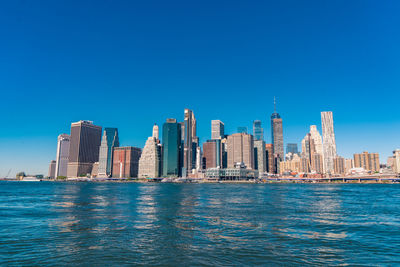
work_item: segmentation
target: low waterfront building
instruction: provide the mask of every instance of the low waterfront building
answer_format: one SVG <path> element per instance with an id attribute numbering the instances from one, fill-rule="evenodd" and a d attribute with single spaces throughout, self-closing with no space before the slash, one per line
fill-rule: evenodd
<path id="1" fill-rule="evenodd" d="M 242 181 L 256 179 L 258 178 L 259 173 L 257 170 L 253 170 L 242 168 L 229 168 L 225 169 L 215 168 L 211 168 L 206 170 L 205 174 L 206 178 L 210 180 L 227 181 Z"/>
<path id="2" fill-rule="evenodd" d="M 141 149 L 136 147 L 114 147 L 113 158 L 113 168 L 112 177 L 117 178 L 134 178 L 138 177 L 138 169 L 139 161 L 141 154 Z"/>

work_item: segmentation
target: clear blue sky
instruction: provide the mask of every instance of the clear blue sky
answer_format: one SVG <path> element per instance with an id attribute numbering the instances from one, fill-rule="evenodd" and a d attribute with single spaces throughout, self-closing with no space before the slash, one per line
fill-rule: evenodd
<path id="1" fill-rule="evenodd" d="M 3 1 L 0 5 L 0 86 L 1 91 L 0 142 L 0 176 L 4 176 L 10 168 L 12 176 L 18 171 L 47 174 L 49 160 L 55 159 L 58 133 L 69 133 L 70 123 L 81 119 L 92 120 L 98 125 L 119 128 L 121 145 L 143 146 L 154 122 L 160 125 L 170 116 L 182 121 L 184 108 L 192 108 L 198 121 L 198 134 L 203 142 L 210 137 L 210 121 L 215 118 L 224 121 L 228 133 L 234 132 L 237 126 L 251 126 L 252 120 L 261 119 L 265 130 L 265 140 L 270 141 L 269 117 L 273 110 L 273 95 L 277 97 L 279 111 L 284 121 L 284 143 L 301 141 L 311 124 L 317 124 L 320 131 L 320 111 L 333 110 L 338 151 L 341 156 L 351 157 L 353 153 L 362 151 L 379 152 L 384 163 L 393 149 L 400 147 L 400 1 L 394 1 L 119 1 L 17 1 Z"/>

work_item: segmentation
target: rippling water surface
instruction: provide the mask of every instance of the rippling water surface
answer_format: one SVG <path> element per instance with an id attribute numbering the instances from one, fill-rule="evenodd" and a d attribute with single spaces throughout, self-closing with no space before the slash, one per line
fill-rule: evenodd
<path id="1" fill-rule="evenodd" d="M 400 265 L 400 185 L 362 184 L 333 185 L 329 184 L 149 184 L 127 183 L 96 183 L 0 182 L 0 265 L 155 265 L 295 265 Z"/>

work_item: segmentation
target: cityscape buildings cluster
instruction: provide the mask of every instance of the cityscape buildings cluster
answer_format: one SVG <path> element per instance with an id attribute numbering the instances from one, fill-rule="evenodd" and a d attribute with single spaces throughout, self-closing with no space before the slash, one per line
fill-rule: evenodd
<path id="1" fill-rule="evenodd" d="M 197 122 L 193 111 L 185 108 L 183 121 L 179 122 L 174 118 L 168 118 L 162 127 L 162 140 L 160 140 L 160 133 L 158 125 L 153 125 L 152 134 L 147 140 L 143 149 L 130 146 L 120 147 L 118 128 L 105 128 L 95 125 L 90 121 L 80 121 L 71 124 L 71 134 L 59 134 L 57 144 L 56 159 L 51 162 L 49 168 L 49 177 L 60 179 L 78 177 L 114 178 L 142 178 L 146 179 L 177 178 L 194 178 L 235 180 L 261 178 L 272 176 L 329 177 L 356 174 L 372 174 L 381 171 L 381 167 L 378 154 L 365 152 L 357 154 L 351 159 L 345 159 L 337 154 L 333 116 L 332 111 L 321 112 L 322 136 L 315 125 L 311 125 L 309 131 L 301 141 L 301 152 L 296 143 L 287 143 L 285 155 L 284 150 L 283 119 L 276 109 L 276 103 L 274 98 L 274 111 L 270 117 L 271 129 L 271 143 L 266 143 L 264 137 L 264 131 L 261 120 L 253 120 L 253 134 L 248 133 L 247 127 L 238 127 L 237 132 L 229 135 L 225 133 L 225 124 L 219 120 L 211 120 L 211 138 L 201 145 L 197 133 Z M 393 156 L 389 157 L 386 167 L 394 173 L 400 173 L 400 149 L 393 151 Z"/>

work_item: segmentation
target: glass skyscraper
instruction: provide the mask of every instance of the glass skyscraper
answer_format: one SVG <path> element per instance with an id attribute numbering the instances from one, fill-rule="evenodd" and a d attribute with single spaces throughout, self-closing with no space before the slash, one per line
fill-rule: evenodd
<path id="1" fill-rule="evenodd" d="M 286 147 L 286 153 L 298 154 L 298 145 L 295 143 L 288 143 Z"/>
<path id="2" fill-rule="evenodd" d="M 261 122 L 260 120 L 257 120 L 253 121 L 253 132 L 254 140 L 264 140 L 263 132 L 263 128 L 261 126 Z"/>
<path id="3" fill-rule="evenodd" d="M 99 159 L 99 168 L 98 172 L 100 177 L 101 176 L 109 177 L 112 175 L 113 157 L 113 148 L 115 147 L 119 147 L 119 143 L 118 130 L 117 128 L 105 128 L 103 134 L 100 148 Z"/>
<path id="4" fill-rule="evenodd" d="M 167 119 L 166 123 L 163 124 L 163 131 L 162 135 L 163 137 L 162 142 L 163 140 L 163 176 L 166 177 L 170 176 L 175 177 L 179 177 L 181 173 L 180 172 L 180 157 L 181 143 L 182 145 L 181 138 L 181 124 L 176 122 L 176 119 Z"/>

